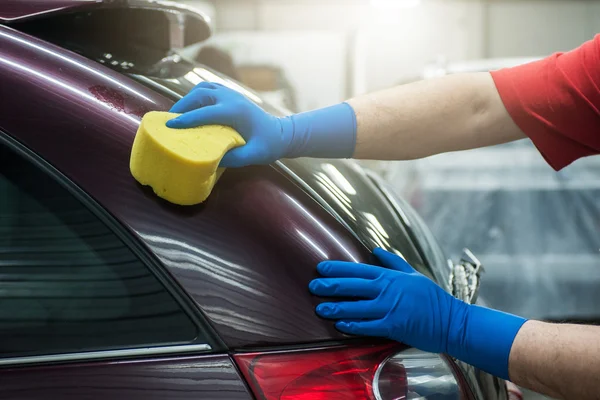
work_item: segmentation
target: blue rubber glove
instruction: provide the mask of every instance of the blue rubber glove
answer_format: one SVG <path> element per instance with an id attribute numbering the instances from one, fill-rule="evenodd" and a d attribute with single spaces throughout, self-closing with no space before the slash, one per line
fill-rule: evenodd
<path id="1" fill-rule="evenodd" d="M 525 319 L 497 311 L 465 303 L 453 297 L 428 278 L 416 271 L 400 257 L 380 249 L 375 249 L 374 253 L 386 268 L 346 262 L 326 261 L 318 264 L 318 272 L 325 277 L 313 280 L 308 287 L 314 295 L 329 297 L 336 296 L 361 298 L 353 301 L 320 304 L 316 310 L 320 317 L 339 320 L 335 326 L 344 333 L 389 338 L 428 352 L 445 353 L 494 375 L 508 380 L 508 361 L 512 344 Z"/>
<path id="2" fill-rule="evenodd" d="M 247 145 L 230 150 L 222 160 L 220 166 L 225 167 L 240 167 L 253 164 L 267 164 L 282 158 L 306 157 L 337 158 L 351 158 L 356 144 L 356 117 L 353 109 L 346 103 L 318 110 L 281 118 L 271 115 L 240 93 L 217 83 L 202 82 L 174 105 L 170 112 L 184 114 L 167 122 L 169 128 L 186 128 L 214 124 L 227 125 L 238 131 L 246 141 Z"/>

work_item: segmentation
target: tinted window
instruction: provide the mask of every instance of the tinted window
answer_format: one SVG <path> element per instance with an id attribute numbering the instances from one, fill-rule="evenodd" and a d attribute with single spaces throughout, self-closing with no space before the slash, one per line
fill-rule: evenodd
<path id="1" fill-rule="evenodd" d="M 197 334 L 197 328 L 153 274 L 99 219 L 65 189 L 36 166 L 0 144 L 0 357 L 49 354 L 193 342 Z"/>

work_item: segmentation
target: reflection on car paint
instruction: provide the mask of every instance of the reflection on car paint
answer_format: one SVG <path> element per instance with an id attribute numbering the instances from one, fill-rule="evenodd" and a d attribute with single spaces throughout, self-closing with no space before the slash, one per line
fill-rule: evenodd
<path id="1" fill-rule="evenodd" d="M 355 169 L 352 162 L 337 160 L 325 160 L 321 162 L 305 162 L 301 160 L 284 160 L 283 164 L 294 172 L 295 176 L 316 193 L 315 198 L 328 199 L 332 214 L 341 221 L 370 249 L 380 247 L 397 254 L 404 258 L 416 268 L 427 275 L 432 276 L 432 272 L 420 256 L 413 243 L 407 240 L 405 226 L 389 203 L 370 182 L 361 168 Z"/>
<path id="2" fill-rule="evenodd" d="M 113 362 L 110 365 L 95 363 L 62 366 L 58 368 L 54 366 L 39 367 L 30 369 L 5 369 L 2 373 L 5 380 L 0 388 L 1 398 L 54 399 L 77 399 L 83 398 L 92 400 L 111 399 L 145 400 L 152 399 L 171 399 L 190 400 L 203 399 L 244 400 L 252 398 L 231 359 L 226 355 L 211 355 L 210 356 L 169 358 Z"/>

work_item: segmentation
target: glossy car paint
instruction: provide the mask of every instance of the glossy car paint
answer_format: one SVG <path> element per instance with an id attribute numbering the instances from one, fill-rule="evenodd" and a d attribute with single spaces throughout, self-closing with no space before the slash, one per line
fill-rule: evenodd
<path id="1" fill-rule="evenodd" d="M 327 186 L 329 191 L 348 190 L 346 183 L 335 182 L 340 176 L 324 163 L 318 168 L 303 168 L 299 165 L 254 167 L 227 171 L 206 204 L 188 208 L 175 207 L 156 198 L 150 191 L 139 186 L 130 176 L 128 166 L 131 145 L 141 116 L 150 109 L 167 110 L 172 100 L 94 62 L 6 27 L 0 27 L 0 101 L 3 112 L 0 128 L 42 156 L 98 201 L 146 244 L 201 307 L 226 343 L 233 348 L 304 343 L 345 338 L 330 323 L 316 318 L 313 310 L 318 301 L 306 292 L 306 283 L 315 276 L 314 264 L 325 258 L 369 262 L 368 246 L 394 234 L 390 230 L 394 216 L 381 211 L 375 212 L 377 223 L 370 217 L 355 223 L 359 233 L 352 233 L 341 223 L 316 202 L 300 180 L 319 191 L 319 171 L 323 171 L 336 184 Z M 137 362 L 152 370 L 178 377 L 188 372 L 178 364 L 157 360 Z M 33 379 L 48 383 L 47 388 L 54 384 L 27 369 L 14 369 L 5 377 L 26 386 Z M 380 196 L 357 174 L 348 173 L 348 183 L 363 196 Z M 106 398 L 117 398 L 123 386 L 105 382 L 94 393 L 104 392 Z M 58 398 L 75 392 L 70 374 L 61 388 L 55 388 Z M 368 205 L 368 199 L 352 198 L 351 215 L 363 217 L 368 210 L 357 210 L 356 204 Z M 122 366 L 110 363 L 87 366 L 91 376 L 102 376 L 102 366 Z M 392 239 L 402 247 L 397 250 L 406 255 L 419 256 L 399 239 Z M 156 398 L 174 398 L 176 390 L 173 385 L 173 396 L 145 395 Z M 333 163 L 338 172 L 350 165 Z M 117 379 L 126 372 L 113 374 L 112 369 L 106 374 Z M 32 398 L 46 398 L 41 388 Z M 286 168 L 295 169 L 299 182 Z M 187 399 L 184 388 L 178 395 Z M 327 198 L 327 191 L 321 190 L 321 197 Z M 207 394 L 201 398 L 220 398 Z"/>
<path id="2" fill-rule="evenodd" d="M 422 256 L 421 246 L 426 238 L 415 238 L 410 228 L 410 223 L 401 208 L 393 204 L 398 202 L 383 194 L 380 179 L 377 183 L 356 162 L 347 160 L 293 159 L 275 163 L 276 168 L 287 175 L 331 214 L 364 244 L 371 249 L 378 246 L 400 254 L 419 271 L 434 278 L 439 284 L 445 287 L 449 279 L 446 258 L 432 266 L 432 261 Z M 184 60 L 171 60 L 161 64 L 164 70 L 186 71 L 185 75 L 174 78 L 164 79 L 131 74 L 133 78 L 150 85 L 158 91 L 177 98 L 183 96 L 201 80 L 217 81 L 234 89 L 246 92 L 245 88 L 232 81 Z M 285 114 L 285 110 L 279 110 L 265 103 L 250 92 L 247 95 L 272 114 L 281 116 Z"/>
<path id="3" fill-rule="evenodd" d="M 59 399 L 63 400 L 78 399 L 101 400 L 109 399 L 116 400 L 182 400 L 215 399 L 248 400 L 253 398 L 249 393 L 231 359 L 225 355 L 220 356 L 187 357 L 138 361 L 117 361 L 104 363 L 37 367 L 25 369 L 3 369 L 0 374 L 0 399 Z"/>
<path id="4" fill-rule="evenodd" d="M 149 109 L 168 110 L 171 101 L 117 73 L 63 50 L 4 27 L 0 27 L 3 53 L 0 59 L 2 82 L 0 90 L 3 112 L 10 117 L 2 119 L 1 128 L 42 156 L 80 186 L 141 237 L 206 313 L 222 338 L 231 347 L 306 342 L 343 338 L 330 323 L 318 319 L 313 312 L 318 299 L 309 296 L 305 285 L 314 277 L 316 263 L 325 258 L 367 261 L 369 252 L 359 241 L 285 175 L 270 166 L 227 170 L 207 202 L 197 207 L 181 208 L 164 202 L 136 183 L 128 168 L 131 145 L 141 117 Z"/>
<path id="5" fill-rule="evenodd" d="M 304 183 L 317 193 L 318 197 L 323 199 L 359 238 L 370 248 L 380 247 L 390 251 L 397 252 L 418 270 L 436 280 L 441 286 L 446 287 L 447 276 L 437 273 L 442 268 L 446 268 L 446 265 L 437 265 L 432 268 L 422 256 L 419 247 L 411 240 L 406 223 L 375 184 L 371 181 L 365 172 L 356 162 L 341 160 L 325 160 L 321 162 L 307 162 L 303 160 L 285 160 L 284 165 L 300 177 Z"/>

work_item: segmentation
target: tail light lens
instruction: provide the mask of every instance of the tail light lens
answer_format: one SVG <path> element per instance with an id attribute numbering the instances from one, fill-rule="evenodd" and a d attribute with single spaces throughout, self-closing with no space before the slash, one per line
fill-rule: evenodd
<path id="1" fill-rule="evenodd" d="M 452 369 L 444 359 L 437 354 L 427 353 L 414 349 L 409 349 L 393 355 L 382 364 L 375 374 L 373 386 L 376 400 L 393 400 L 398 398 L 392 396 L 396 372 L 400 367 L 404 368 L 407 391 L 406 397 L 401 399 L 461 400 L 467 398 L 459 386 Z"/>
<path id="2" fill-rule="evenodd" d="M 452 370 L 440 356 L 411 349 L 405 350 L 396 344 L 327 348 L 304 351 L 238 354 L 234 358 L 256 397 L 260 400 L 392 400 L 417 399 L 456 400 L 465 399 L 453 374 Z"/>

